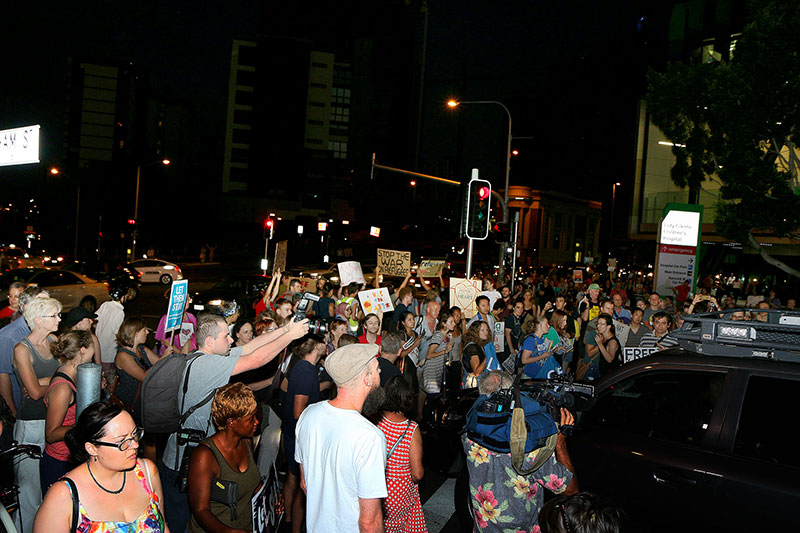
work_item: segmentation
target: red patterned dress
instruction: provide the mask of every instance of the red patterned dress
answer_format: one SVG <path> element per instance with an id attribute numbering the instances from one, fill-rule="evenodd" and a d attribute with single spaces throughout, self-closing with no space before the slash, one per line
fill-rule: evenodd
<path id="1" fill-rule="evenodd" d="M 409 426 L 407 420 L 400 422 L 393 422 L 384 417 L 377 425 L 386 436 L 387 453 L 404 432 L 407 431 L 387 462 L 386 477 L 388 496 L 384 501 L 384 525 L 386 533 L 398 532 L 409 533 L 427 533 L 426 526 L 417 485 L 412 482 L 410 463 L 410 447 L 413 435 L 417 428 L 417 424 L 412 421 Z"/>

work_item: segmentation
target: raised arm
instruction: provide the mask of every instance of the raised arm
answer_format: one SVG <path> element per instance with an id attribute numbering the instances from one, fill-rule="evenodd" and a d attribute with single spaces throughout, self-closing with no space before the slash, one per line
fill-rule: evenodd
<path id="1" fill-rule="evenodd" d="M 260 367 L 272 360 L 276 356 L 292 341 L 305 335 L 308 331 L 308 318 L 299 322 L 291 321 L 285 326 L 276 330 L 282 332 L 271 342 L 266 342 L 256 349 L 249 352 L 241 356 L 236 363 L 232 375 L 234 375 Z M 246 349 L 252 342 L 262 337 L 257 337 L 245 346 Z"/>

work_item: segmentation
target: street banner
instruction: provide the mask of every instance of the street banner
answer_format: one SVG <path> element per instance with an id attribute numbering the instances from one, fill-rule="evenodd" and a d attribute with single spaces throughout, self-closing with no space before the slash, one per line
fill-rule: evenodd
<path id="1" fill-rule="evenodd" d="M 572 278 L 574 283 L 583 283 L 583 271 L 578 269 L 574 269 L 572 272 Z"/>
<path id="2" fill-rule="evenodd" d="M 269 476 L 263 479 L 261 486 L 252 498 L 251 502 L 252 508 L 252 531 L 255 533 L 270 533 L 277 532 L 283 515 L 278 506 L 281 493 L 276 470 L 274 463 L 270 469 Z"/>
<path id="3" fill-rule="evenodd" d="M 477 279 L 471 280 L 460 278 L 450 278 L 449 301 L 450 305 L 459 307 L 462 311 L 463 316 L 468 319 L 473 317 L 477 311 L 475 300 L 482 290 L 482 281 Z"/>
<path id="4" fill-rule="evenodd" d="M 427 277 L 438 277 L 442 272 L 446 262 L 443 260 L 420 260 L 418 271 L 420 276 Z"/>
<path id="5" fill-rule="evenodd" d="M 643 358 L 652 354 L 653 353 L 658 351 L 658 348 L 654 347 L 627 347 L 623 349 L 623 363 L 628 363 L 634 361 L 634 360 Z"/>
<path id="6" fill-rule="evenodd" d="M 356 261 L 349 261 L 344 262 L 338 263 L 338 267 L 341 286 L 349 285 L 350 283 L 355 282 L 359 284 L 366 284 L 360 262 Z"/>
<path id="7" fill-rule="evenodd" d="M 374 313 L 379 310 L 386 312 L 392 312 L 394 309 L 387 287 L 377 289 L 363 290 L 358 292 L 358 297 L 365 314 Z"/>
<path id="8" fill-rule="evenodd" d="M 185 279 L 177 281 L 173 281 L 170 292 L 167 317 L 165 325 L 165 332 L 169 332 L 180 328 L 182 322 L 182 318 L 187 299 L 188 280 Z"/>
<path id="9" fill-rule="evenodd" d="M 377 248 L 377 264 L 380 268 L 380 272 L 385 275 L 405 277 L 410 272 L 411 258 L 411 253 L 406 251 L 399 251 Z"/>
<path id="10" fill-rule="evenodd" d="M 288 242 L 287 240 L 277 242 L 275 250 L 275 256 L 273 264 L 273 275 L 278 271 L 282 272 L 286 270 L 286 265 Z"/>

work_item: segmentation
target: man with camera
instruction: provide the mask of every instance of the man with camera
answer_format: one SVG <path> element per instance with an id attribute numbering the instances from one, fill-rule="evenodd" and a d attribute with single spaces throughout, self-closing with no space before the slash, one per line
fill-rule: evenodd
<path id="1" fill-rule="evenodd" d="M 469 429 L 462 439 L 467 458 L 472 514 L 476 531 L 484 532 L 523 531 L 534 531 L 538 523 L 538 516 L 544 502 L 541 490 L 545 488 L 556 494 L 570 495 L 578 492 L 577 483 L 567 449 L 566 442 L 562 428 L 573 425 L 574 417 L 567 409 L 561 408 L 554 453 L 541 462 L 539 455 L 550 451 L 544 447 L 526 453 L 520 470 L 529 470 L 539 462 L 539 467 L 524 475 L 520 475 L 515 471 L 511 453 L 499 453 L 491 450 L 471 439 Z M 513 385 L 512 375 L 502 371 L 491 371 L 482 378 L 479 384 L 480 397 L 489 396 L 489 402 L 495 393 L 508 393 Z M 548 416 L 551 426 L 553 420 Z"/>
<path id="2" fill-rule="evenodd" d="M 308 320 L 293 321 L 280 328 L 257 337 L 243 346 L 230 349 L 233 342 L 224 318 L 212 313 L 199 316 L 196 336 L 200 355 L 189 363 L 188 389 L 182 403 L 184 412 L 198 404 L 214 390 L 228 383 L 231 376 L 260 367 L 269 362 L 292 341 L 306 335 L 308 328 Z M 188 417 L 180 431 L 170 435 L 159 467 L 164 493 L 164 510 L 171 531 L 185 531 L 190 514 L 187 496 L 181 489 L 185 484 L 185 476 L 188 469 L 188 455 L 186 451 L 196 446 L 198 442 L 214 433 L 211 421 L 211 401 L 199 407 Z"/>

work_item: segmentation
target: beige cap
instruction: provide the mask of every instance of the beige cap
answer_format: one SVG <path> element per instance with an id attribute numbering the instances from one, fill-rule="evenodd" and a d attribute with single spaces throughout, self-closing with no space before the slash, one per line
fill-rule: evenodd
<path id="1" fill-rule="evenodd" d="M 328 356 L 325 360 L 325 369 L 337 385 L 343 384 L 349 381 L 360 373 L 366 366 L 370 360 L 375 359 L 379 352 L 380 346 L 373 344 L 351 344 L 337 349 Z"/>

